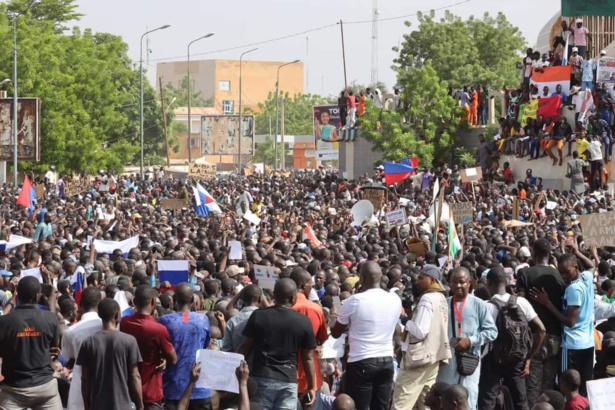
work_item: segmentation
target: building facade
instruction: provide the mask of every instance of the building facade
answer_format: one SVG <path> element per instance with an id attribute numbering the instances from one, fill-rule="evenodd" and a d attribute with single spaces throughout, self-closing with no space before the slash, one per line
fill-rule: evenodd
<path id="1" fill-rule="evenodd" d="M 213 98 L 214 108 L 224 114 L 239 114 L 239 60 L 199 60 L 190 62 L 190 77 L 192 89 L 201 93 L 205 99 Z M 266 101 L 270 93 L 275 92 L 278 67 L 286 62 L 242 60 L 242 106 L 245 113 L 246 107 L 258 112 L 258 104 Z M 304 89 L 304 65 L 300 63 L 291 64 L 280 70 L 279 85 L 280 90 L 291 95 L 303 93 Z M 176 89 L 187 75 L 188 63 L 184 62 L 163 62 L 157 64 L 157 78 L 162 78 L 163 84 L 172 84 Z"/>

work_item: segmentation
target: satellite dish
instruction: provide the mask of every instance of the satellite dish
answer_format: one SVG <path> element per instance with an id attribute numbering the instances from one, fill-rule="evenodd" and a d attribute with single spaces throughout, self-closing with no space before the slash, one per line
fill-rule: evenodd
<path id="1" fill-rule="evenodd" d="M 371 201 L 367 200 L 360 200 L 352 207 L 351 212 L 353 219 L 352 226 L 361 226 L 367 221 L 371 221 L 372 217 L 374 217 L 374 207 Z"/>

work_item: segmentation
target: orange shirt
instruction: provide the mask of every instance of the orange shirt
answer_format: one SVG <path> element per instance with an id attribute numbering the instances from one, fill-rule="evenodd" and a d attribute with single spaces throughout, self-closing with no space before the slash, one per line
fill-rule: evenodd
<path id="1" fill-rule="evenodd" d="M 296 304 L 293 306 L 293 310 L 303 315 L 308 317 L 312 325 L 315 337 L 319 345 L 325 342 L 328 338 L 327 326 L 325 320 L 324 314 L 321 306 L 307 299 L 304 294 L 298 292 Z M 298 387 L 298 392 L 301 393 L 307 392 L 307 378 L 303 369 L 301 354 L 299 352 L 297 373 Z M 319 358 L 314 350 L 314 356 L 316 379 L 316 385 L 313 387 L 318 391 L 321 387 L 323 382 L 319 362 Z"/>

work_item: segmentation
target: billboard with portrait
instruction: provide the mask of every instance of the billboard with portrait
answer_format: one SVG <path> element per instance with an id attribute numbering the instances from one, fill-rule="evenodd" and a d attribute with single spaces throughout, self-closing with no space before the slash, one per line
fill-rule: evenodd
<path id="1" fill-rule="evenodd" d="M 238 155 L 239 151 L 239 137 L 240 131 L 238 115 L 217 115 L 213 116 L 201 116 L 201 153 L 204 155 Z M 255 125 L 254 116 L 248 115 L 242 115 L 241 140 L 241 155 L 254 155 L 254 135 Z"/>
<path id="2" fill-rule="evenodd" d="M 329 105 L 327 106 L 315 106 L 313 112 L 315 143 L 316 150 L 315 154 L 318 161 L 339 160 L 339 142 L 341 138 L 341 127 L 340 108 L 336 105 Z"/>
<path id="3" fill-rule="evenodd" d="M 28 161 L 39 161 L 39 134 L 40 100 L 36 98 L 18 98 L 17 126 L 17 131 L 18 159 Z M 13 134 L 13 100 L 9 98 L 0 99 L 0 161 L 9 161 L 13 160 L 14 145 Z"/>

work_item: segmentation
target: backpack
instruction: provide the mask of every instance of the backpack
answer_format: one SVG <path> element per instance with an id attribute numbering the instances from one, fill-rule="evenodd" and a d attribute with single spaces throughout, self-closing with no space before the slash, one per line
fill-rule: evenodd
<path id="1" fill-rule="evenodd" d="M 511 363 L 518 363 L 525 360 L 531 348 L 532 341 L 530 328 L 525 316 L 517 304 L 517 296 L 511 295 L 507 303 L 492 299 L 489 302 L 495 305 L 498 309 L 498 314 L 496 320 L 496 324 L 498 331 L 498 335 L 492 346 L 493 355 L 496 363 L 500 364 Z"/>

